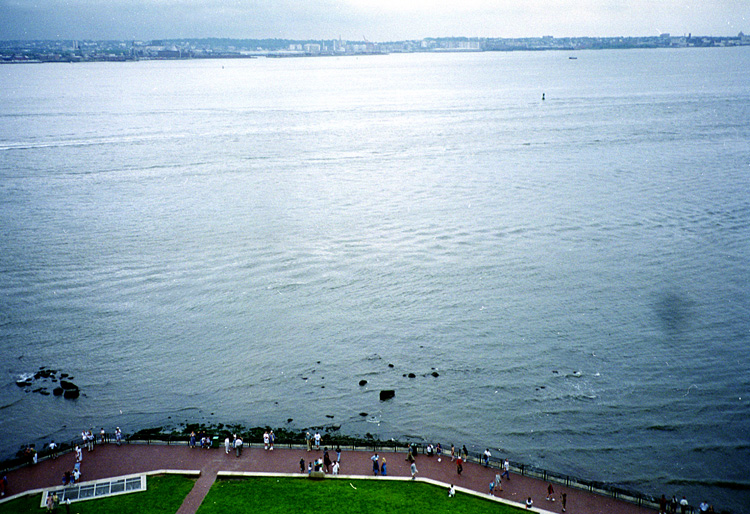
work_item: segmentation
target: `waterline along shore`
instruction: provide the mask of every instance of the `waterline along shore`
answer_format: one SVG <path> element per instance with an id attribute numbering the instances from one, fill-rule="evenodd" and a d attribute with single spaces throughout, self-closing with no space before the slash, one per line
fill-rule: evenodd
<path id="1" fill-rule="evenodd" d="M 145 60 L 228 59 L 268 57 L 274 58 L 293 57 L 382 55 L 392 53 L 402 53 L 512 51 L 569 51 L 615 49 L 696 48 L 750 46 L 750 37 L 740 32 L 737 36 L 672 36 L 668 34 L 638 37 L 538 37 L 516 38 L 448 37 L 388 42 L 329 40 L 302 41 L 287 39 L 259 40 L 216 38 L 193 38 L 139 41 L 120 41 L 116 40 L 94 41 L 56 40 L 0 41 L 0 63 L 79 62 L 119 62 Z"/>

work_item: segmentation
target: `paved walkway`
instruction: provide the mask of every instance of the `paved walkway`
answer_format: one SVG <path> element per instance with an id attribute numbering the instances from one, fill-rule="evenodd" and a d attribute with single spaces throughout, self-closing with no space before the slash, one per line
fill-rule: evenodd
<path id="1" fill-rule="evenodd" d="M 164 469 L 175 470 L 201 470 L 201 475 L 177 514 L 194 514 L 220 471 L 299 473 L 299 460 L 304 459 L 306 463 L 323 455 L 323 451 L 277 448 L 273 451 L 246 447 L 240 459 L 233 452 L 227 455 L 223 449 L 192 449 L 185 445 L 148 445 L 132 444 L 119 447 L 110 444 L 99 446 L 92 452 L 84 451 L 81 480 L 86 481 Z M 654 514 L 655 511 L 626 502 L 553 483 L 557 502 L 546 502 L 547 482 L 511 473 L 511 481 L 503 480 L 503 491 L 494 493 L 498 497 L 520 503 L 530 496 L 534 502 L 535 511 L 542 509 L 555 513 L 561 513 L 560 495 L 567 492 L 567 514 Z M 463 473 L 458 476 L 455 464 L 444 456 L 441 463 L 434 457 L 417 455 L 418 477 L 432 479 L 448 484 L 454 484 L 459 491 L 463 488 L 486 494 L 497 470 L 474 463 L 465 463 Z M 58 486 L 65 471 L 73 468 L 75 458 L 73 453 L 67 453 L 56 459 L 49 459 L 8 473 L 8 494 L 13 495 L 29 490 Z M 341 459 L 341 474 L 372 476 L 371 451 L 343 451 Z M 410 469 L 404 453 L 383 452 L 379 454 L 386 457 L 389 476 L 410 477 Z M 331 457 L 335 461 L 335 452 L 330 452 Z"/>

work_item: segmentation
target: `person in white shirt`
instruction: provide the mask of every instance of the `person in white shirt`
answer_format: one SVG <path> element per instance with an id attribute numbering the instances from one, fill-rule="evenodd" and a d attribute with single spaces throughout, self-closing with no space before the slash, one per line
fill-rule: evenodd
<path id="1" fill-rule="evenodd" d="M 57 450 L 57 444 L 53 441 L 51 441 L 48 446 L 48 448 L 53 459 L 57 459 L 57 453 L 56 448 Z"/>

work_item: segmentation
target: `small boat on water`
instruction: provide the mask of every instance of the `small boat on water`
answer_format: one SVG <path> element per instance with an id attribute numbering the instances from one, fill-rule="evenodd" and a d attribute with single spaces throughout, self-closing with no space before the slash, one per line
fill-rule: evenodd
<path id="1" fill-rule="evenodd" d="M 579 59 L 577 57 L 573 56 L 569 56 L 570 61 L 571 60 L 574 60 Z"/>

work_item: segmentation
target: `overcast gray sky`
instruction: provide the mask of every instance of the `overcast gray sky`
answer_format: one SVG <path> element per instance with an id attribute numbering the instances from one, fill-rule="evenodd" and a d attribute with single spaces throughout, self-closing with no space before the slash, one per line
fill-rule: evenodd
<path id="1" fill-rule="evenodd" d="M 573 36 L 645 36 L 668 32 L 674 35 L 736 35 L 740 30 L 750 34 L 750 0 L 398 0 L 0 0 L 0 39 L 150 39 L 196 37 L 323 39 L 341 38 L 352 40 L 390 41 L 446 36 L 492 37 Z"/>

